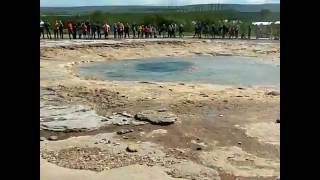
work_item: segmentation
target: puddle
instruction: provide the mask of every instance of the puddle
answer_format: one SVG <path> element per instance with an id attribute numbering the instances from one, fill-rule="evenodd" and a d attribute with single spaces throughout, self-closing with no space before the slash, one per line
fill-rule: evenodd
<path id="1" fill-rule="evenodd" d="M 179 82 L 206 83 L 226 85 L 259 86 L 267 86 L 280 87 L 280 68 L 273 64 L 269 63 L 264 63 L 260 58 L 229 56 L 218 56 L 214 57 L 206 56 L 199 56 L 201 57 L 179 58 L 159 58 L 134 60 L 112 61 L 101 63 L 84 64 L 79 66 L 78 70 L 81 76 L 85 76 L 96 77 L 105 80 L 128 81 L 144 81 L 167 82 Z"/>

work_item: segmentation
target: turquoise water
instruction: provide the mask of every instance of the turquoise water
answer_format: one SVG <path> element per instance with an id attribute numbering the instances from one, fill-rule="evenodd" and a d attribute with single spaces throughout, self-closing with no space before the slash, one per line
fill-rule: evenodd
<path id="1" fill-rule="evenodd" d="M 183 58 L 159 58 L 145 59 L 131 60 L 115 61 L 100 63 L 86 64 L 79 66 L 79 73 L 83 76 L 94 76 L 100 79 L 108 80 L 127 81 L 146 81 L 169 82 L 191 82 L 208 83 L 226 85 L 233 85 L 254 86 L 259 85 L 280 87 L 280 67 L 272 64 L 263 63 L 260 59 L 247 57 L 225 56 L 217 56 L 213 57 L 209 56 L 199 56 L 201 57 Z"/>

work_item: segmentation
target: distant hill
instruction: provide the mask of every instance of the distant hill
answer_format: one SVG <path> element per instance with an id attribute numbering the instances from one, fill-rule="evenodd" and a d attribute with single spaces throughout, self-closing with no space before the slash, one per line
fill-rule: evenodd
<path id="1" fill-rule="evenodd" d="M 85 14 L 97 11 L 115 13 L 147 13 L 158 12 L 175 11 L 190 12 L 195 11 L 199 12 L 204 11 L 227 10 L 233 10 L 241 12 L 258 12 L 263 9 L 267 9 L 273 12 L 280 12 L 280 4 L 201 4 L 197 5 L 177 6 L 93 6 L 71 7 L 40 7 L 40 12 L 42 15 L 53 14 L 68 15 Z"/>

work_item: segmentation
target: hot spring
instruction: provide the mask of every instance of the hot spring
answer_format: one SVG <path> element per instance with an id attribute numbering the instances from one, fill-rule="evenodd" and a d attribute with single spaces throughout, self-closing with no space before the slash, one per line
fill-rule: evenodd
<path id="1" fill-rule="evenodd" d="M 107 61 L 109 62 L 85 64 L 79 66 L 78 71 L 81 76 L 87 76 L 94 77 L 105 80 L 128 81 L 143 81 L 166 82 L 179 82 L 206 83 L 224 85 L 258 86 L 267 86 L 280 87 L 280 66 L 265 62 L 262 59 L 249 57 L 225 56 L 202 56 L 198 57 L 160 58 L 138 59 L 127 60 Z"/>

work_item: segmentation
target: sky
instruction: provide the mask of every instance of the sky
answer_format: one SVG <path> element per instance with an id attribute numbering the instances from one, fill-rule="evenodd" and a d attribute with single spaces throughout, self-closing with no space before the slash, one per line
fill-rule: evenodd
<path id="1" fill-rule="evenodd" d="M 40 0 L 40 6 L 43 7 L 55 7 L 84 6 L 93 6 L 114 5 L 166 5 L 164 6 L 171 5 L 176 6 L 180 5 L 201 4 L 215 3 L 219 3 L 246 4 L 253 4 L 274 3 L 280 3 L 280 0 Z"/>

